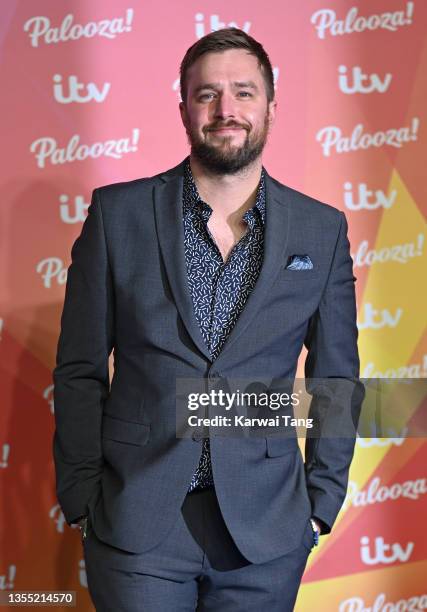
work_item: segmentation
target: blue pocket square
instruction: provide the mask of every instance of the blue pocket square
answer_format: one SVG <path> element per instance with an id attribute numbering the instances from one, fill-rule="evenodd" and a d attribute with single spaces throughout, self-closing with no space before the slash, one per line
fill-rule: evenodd
<path id="1" fill-rule="evenodd" d="M 296 270 L 304 270 L 313 269 L 313 263 L 308 255 L 293 255 L 289 257 L 288 262 L 285 269 Z"/>

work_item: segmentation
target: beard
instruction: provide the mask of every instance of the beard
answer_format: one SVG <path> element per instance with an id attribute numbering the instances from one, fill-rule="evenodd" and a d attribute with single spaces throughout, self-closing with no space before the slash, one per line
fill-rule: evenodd
<path id="1" fill-rule="evenodd" d="M 222 136 L 218 144 L 211 144 L 200 138 L 199 134 L 191 129 L 187 129 L 187 134 L 190 145 L 192 154 L 206 170 L 212 174 L 221 175 L 236 174 L 256 160 L 262 152 L 266 144 L 269 125 L 268 116 L 266 112 L 263 126 L 260 131 L 256 133 L 252 133 L 249 127 L 235 122 L 223 123 L 216 123 L 203 130 L 205 134 L 213 129 L 217 129 L 221 127 L 243 127 L 246 131 L 246 138 L 240 146 L 232 145 L 233 136 Z"/>

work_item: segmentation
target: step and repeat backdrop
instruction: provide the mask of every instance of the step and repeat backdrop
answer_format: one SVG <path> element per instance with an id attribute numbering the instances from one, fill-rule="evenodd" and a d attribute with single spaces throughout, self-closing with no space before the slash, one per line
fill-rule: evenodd
<path id="1" fill-rule="evenodd" d="M 1 386 L 0 437 L 0 590 L 76 590 L 78 610 L 91 610 L 79 532 L 67 526 L 55 496 L 52 445 L 54 422 L 52 376 L 71 247 L 82 228 L 93 188 L 109 183 L 149 176 L 178 164 L 189 152 L 179 113 L 179 64 L 188 47 L 208 32 L 229 26 L 239 27 L 259 40 L 269 53 L 274 69 L 278 116 L 263 158 L 268 172 L 280 181 L 341 209 L 347 215 L 357 289 L 362 378 L 427 378 L 426 290 L 427 4 L 422 0 L 308 0 L 298 3 L 287 0 L 274 0 L 260 5 L 242 0 L 192 0 L 182 3 L 147 0 L 25 1 L 9 0 L 0 6 L 1 156 L 0 326 Z M 333 531 L 311 555 L 295 609 L 345 612 L 427 610 L 427 446 L 424 439 L 404 439 L 404 431 L 389 430 L 386 437 L 358 438 L 347 497 Z"/>

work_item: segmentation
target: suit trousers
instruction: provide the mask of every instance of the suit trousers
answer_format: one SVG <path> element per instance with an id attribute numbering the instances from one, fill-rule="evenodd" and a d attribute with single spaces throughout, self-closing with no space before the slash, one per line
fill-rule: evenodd
<path id="1" fill-rule="evenodd" d="M 131 553 L 111 546 L 98 539 L 90 523 L 83 545 L 89 593 L 98 612 L 258 612 L 263 609 L 273 612 L 289 612 L 293 611 L 300 583 L 313 542 L 313 533 L 309 520 L 300 545 L 286 555 L 261 564 L 250 563 L 238 550 L 224 522 L 213 487 L 202 490 L 196 490 L 187 494 L 177 522 L 159 545 L 143 553 Z"/>

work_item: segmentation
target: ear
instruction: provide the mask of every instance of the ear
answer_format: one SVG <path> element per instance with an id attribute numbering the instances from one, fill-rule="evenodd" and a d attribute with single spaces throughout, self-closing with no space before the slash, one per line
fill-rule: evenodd
<path id="1" fill-rule="evenodd" d="M 179 109 L 181 117 L 182 122 L 185 128 L 187 128 L 187 111 L 184 103 L 181 101 L 179 104 Z"/>
<path id="2" fill-rule="evenodd" d="M 268 131 L 270 132 L 271 129 L 274 123 L 276 114 L 277 102 L 276 100 L 272 100 L 272 101 L 268 103 L 268 117 L 269 127 Z"/>

